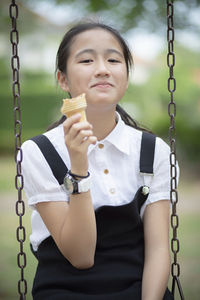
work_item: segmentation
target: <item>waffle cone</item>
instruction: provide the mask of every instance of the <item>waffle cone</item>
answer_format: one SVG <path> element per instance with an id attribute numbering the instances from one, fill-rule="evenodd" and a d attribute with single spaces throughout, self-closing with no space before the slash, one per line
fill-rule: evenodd
<path id="1" fill-rule="evenodd" d="M 86 109 L 87 105 L 85 97 L 85 93 L 82 94 L 74 98 L 67 99 L 63 99 L 63 104 L 61 108 L 61 113 L 67 117 L 67 118 L 72 116 L 73 115 L 77 113 L 80 113 L 81 115 L 81 117 L 80 121 L 86 121 L 86 117 L 85 110 Z"/>

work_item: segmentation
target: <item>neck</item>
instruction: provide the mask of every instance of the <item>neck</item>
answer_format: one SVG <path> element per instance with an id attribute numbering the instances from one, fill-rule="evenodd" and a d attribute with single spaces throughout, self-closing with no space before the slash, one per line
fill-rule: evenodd
<path id="1" fill-rule="evenodd" d="M 92 124 L 93 126 L 93 130 L 94 136 L 96 136 L 98 141 L 103 139 L 107 136 L 108 136 L 111 131 L 113 130 L 116 125 L 116 114 L 115 109 L 111 111 L 110 110 L 105 112 L 106 111 L 100 111 L 97 113 L 86 111 L 87 117 L 88 122 Z"/>

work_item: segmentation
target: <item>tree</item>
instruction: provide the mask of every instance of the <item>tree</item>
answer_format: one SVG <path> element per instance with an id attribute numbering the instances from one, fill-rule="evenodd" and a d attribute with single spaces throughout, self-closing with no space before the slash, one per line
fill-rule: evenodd
<path id="1" fill-rule="evenodd" d="M 53 5 L 64 6 L 63 9 L 67 9 L 67 7 L 71 7 L 76 11 L 78 15 L 83 17 L 88 16 L 99 17 L 108 22 L 112 22 L 112 24 L 122 32 L 126 32 L 133 28 L 142 27 L 149 31 L 161 32 L 162 33 L 166 26 L 166 1 L 156 0 L 47 0 L 17 0 L 16 3 L 19 4 L 23 17 L 23 25 L 21 30 L 27 32 L 38 28 L 38 23 L 41 24 L 45 23 L 45 19 L 47 20 L 48 16 L 41 18 L 40 14 L 35 12 L 33 8 L 42 3 L 47 2 Z M 194 31 L 200 32 L 200 28 L 194 22 L 192 14 L 198 10 L 200 15 L 200 0 L 184 0 L 180 1 L 174 1 L 175 13 L 175 28 L 181 30 L 186 28 Z M 1 20 L 1 31 L 6 29 L 9 23 L 8 10 L 9 1 L 5 0 L 1 0 L 0 18 Z M 66 18 L 66 25 L 70 24 L 71 20 Z"/>
<path id="2" fill-rule="evenodd" d="M 57 5 L 61 5 L 66 4 L 71 5 L 82 10 L 84 15 L 91 14 L 100 15 L 104 15 L 108 20 L 112 20 L 115 26 L 119 27 L 120 30 L 125 32 L 134 27 L 142 26 L 149 30 L 154 31 L 159 31 L 163 29 L 166 25 L 166 1 L 154 0 L 49 0 L 49 2 L 56 3 Z M 176 14 L 176 21 L 175 25 L 177 29 L 183 29 L 188 28 L 200 31 L 194 23 L 190 13 L 197 9 L 200 11 L 200 0 L 183 0 L 181 1 L 174 1 L 174 5 Z M 33 0 L 20 0 L 26 3 L 28 3 Z M 42 1 L 40 0 L 36 0 L 35 3 Z"/>

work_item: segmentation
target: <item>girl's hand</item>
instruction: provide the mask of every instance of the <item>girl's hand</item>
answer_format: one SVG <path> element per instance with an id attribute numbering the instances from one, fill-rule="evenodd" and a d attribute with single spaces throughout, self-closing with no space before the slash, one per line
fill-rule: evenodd
<path id="1" fill-rule="evenodd" d="M 88 169 L 88 161 L 87 154 L 88 146 L 91 144 L 96 144 L 97 138 L 93 135 L 92 126 L 89 122 L 79 122 L 81 118 L 81 114 L 76 114 L 66 119 L 68 120 L 63 123 L 64 127 L 64 133 L 65 143 L 67 147 L 69 153 L 71 164 L 71 172 L 80 175 L 84 176 L 87 175 Z"/>

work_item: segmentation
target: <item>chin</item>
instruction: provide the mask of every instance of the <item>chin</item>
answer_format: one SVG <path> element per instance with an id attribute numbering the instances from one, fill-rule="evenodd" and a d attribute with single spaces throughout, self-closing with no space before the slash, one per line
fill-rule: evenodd
<path id="1" fill-rule="evenodd" d="M 87 100 L 88 104 L 96 104 L 103 105 L 111 103 L 115 103 L 116 101 L 115 97 L 111 97 L 110 95 L 106 94 L 102 94 L 100 95 L 91 96 L 89 97 L 88 95 Z"/>
<path id="2" fill-rule="evenodd" d="M 115 101 L 106 99 L 100 99 L 90 102 L 88 100 L 88 105 L 92 106 L 93 107 L 100 107 L 98 108 L 103 107 L 101 108 L 105 107 L 110 106 L 108 107 L 112 106 L 116 106 L 117 103 Z"/>

